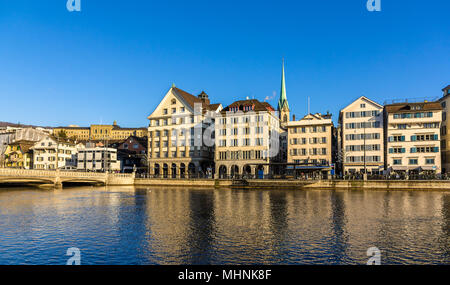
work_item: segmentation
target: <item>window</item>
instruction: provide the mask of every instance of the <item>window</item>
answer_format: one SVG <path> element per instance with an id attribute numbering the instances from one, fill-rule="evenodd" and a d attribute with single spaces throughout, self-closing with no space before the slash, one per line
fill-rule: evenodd
<path id="1" fill-rule="evenodd" d="M 360 108 L 366 108 L 366 104 L 362 103 L 364 104 L 360 104 Z"/>
<path id="2" fill-rule="evenodd" d="M 393 159 L 393 164 L 396 165 L 401 165 L 402 164 L 402 160 L 400 159 Z"/>
<path id="3" fill-rule="evenodd" d="M 164 109 L 163 112 L 164 115 L 167 115 L 168 113 L 168 109 Z"/>
<path id="4" fill-rule="evenodd" d="M 432 165 L 436 164 L 435 163 L 435 159 L 433 158 L 426 158 L 426 159 L 425 163 L 429 165 L 431 164 Z"/>
<path id="5" fill-rule="evenodd" d="M 171 104 L 174 105 L 176 104 L 176 99 L 172 99 Z"/>
<path id="6" fill-rule="evenodd" d="M 172 114 L 176 113 L 176 108 L 172 108 Z"/>
<path id="7" fill-rule="evenodd" d="M 416 158 L 412 159 L 409 159 L 409 164 L 412 165 L 417 165 L 418 163 L 418 159 Z"/>

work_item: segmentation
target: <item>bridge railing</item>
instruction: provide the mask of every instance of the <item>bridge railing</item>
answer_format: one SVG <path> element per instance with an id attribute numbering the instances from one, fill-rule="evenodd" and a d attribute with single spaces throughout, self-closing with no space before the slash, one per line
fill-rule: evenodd
<path id="1" fill-rule="evenodd" d="M 7 177 L 41 177 L 52 178 L 56 177 L 75 178 L 85 178 L 100 179 L 102 180 L 106 178 L 107 173 L 95 172 L 88 172 L 66 171 L 44 170 L 36 170 L 16 169 L 0 168 L 0 176 Z M 108 173 L 108 176 L 112 178 L 130 178 L 130 179 L 135 177 L 133 173 Z"/>
<path id="2" fill-rule="evenodd" d="M 55 176 L 56 171 L 42 170 L 34 170 L 18 169 L 14 169 L 0 168 L 0 176 L 22 176 L 43 177 L 51 177 Z"/>

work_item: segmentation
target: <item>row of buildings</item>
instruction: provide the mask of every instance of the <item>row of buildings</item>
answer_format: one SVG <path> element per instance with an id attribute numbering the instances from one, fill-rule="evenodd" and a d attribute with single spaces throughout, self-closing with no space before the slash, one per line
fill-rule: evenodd
<path id="1" fill-rule="evenodd" d="M 96 142 L 92 141 L 86 142 L 73 140 L 65 137 L 55 135 L 51 133 L 47 133 L 46 135 L 34 137 L 21 137 L 3 145 L 3 150 L 0 159 L 0 166 L 4 168 L 37 169 L 35 170 L 54 170 L 58 169 L 84 171 L 112 171 L 119 172 L 146 171 L 147 167 L 147 158 L 146 154 L 147 138 L 131 136 L 121 141 L 106 145 L 99 141 Z"/>
<path id="2" fill-rule="evenodd" d="M 115 170 L 126 171 L 137 170 L 156 177 L 179 178 L 196 176 L 223 178 L 242 176 L 260 178 L 269 176 L 326 177 L 333 175 L 409 173 L 431 173 L 436 174 L 450 172 L 450 135 L 447 131 L 448 123 L 446 115 L 449 106 L 450 85 L 443 89 L 444 94 L 439 100 L 414 102 L 405 102 L 382 105 L 363 96 L 354 101 L 340 111 L 337 126 L 333 123 L 332 113 L 310 113 L 298 119 L 291 112 L 286 93 L 285 73 L 283 65 L 280 97 L 276 108 L 265 102 L 248 98 L 234 102 L 227 106 L 211 102 L 205 91 L 195 96 L 173 85 L 148 117 L 149 123 L 148 128 L 122 128 L 115 122 L 111 125 L 92 125 L 88 127 L 71 126 L 54 128 L 51 136 L 30 141 L 16 140 L 10 143 L 7 150 L 3 149 L 4 157 L 2 166 L 42 169 L 52 169 L 70 167 L 80 170 Z M 20 149 L 29 156 L 20 163 L 14 163 L 12 153 Z M 116 161 L 121 161 L 119 168 Z"/>
<path id="3" fill-rule="evenodd" d="M 332 175 L 410 173 L 440 173 L 450 171 L 447 145 L 447 129 L 446 110 L 450 86 L 443 89 L 445 95 L 438 101 L 406 102 L 382 105 L 363 96 L 357 99 L 340 111 L 337 127 L 333 124 L 332 114 L 310 113 L 296 121 L 295 116 L 289 116 L 291 111 L 286 96 L 285 76 L 283 65 L 281 90 L 277 108 L 272 107 L 269 103 L 253 99 L 239 100 L 225 107 L 220 104 L 212 104 L 208 95 L 204 92 L 196 96 L 180 89 L 173 85 L 149 117 L 148 138 L 148 170 L 151 176 L 174 178 L 185 177 L 187 173 L 219 177 L 251 176 L 255 177 L 280 176 L 326 177 Z"/>

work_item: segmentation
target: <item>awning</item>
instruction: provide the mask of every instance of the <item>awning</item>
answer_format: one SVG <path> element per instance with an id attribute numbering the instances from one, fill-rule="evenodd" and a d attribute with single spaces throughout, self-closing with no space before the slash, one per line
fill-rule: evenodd
<path id="1" fill-rule="evenodd" d="M 397 171 L 403 170 L 407 170 L 407 166 L 392 166 L 392 170 Z"/>
<path id="2" fill-rule="evenodd" d="M 434 166 L 422 166 L 421 168 L 424 170 L 436 170 L 436 167 Z"/>
<path id="3" fill-rule="evenodd" d="M 322 170 L 331 169 L 331 167 L 329 166 L 295 166 L 289 165 L 288 164 L 287 169 L 305 170 Z"/>

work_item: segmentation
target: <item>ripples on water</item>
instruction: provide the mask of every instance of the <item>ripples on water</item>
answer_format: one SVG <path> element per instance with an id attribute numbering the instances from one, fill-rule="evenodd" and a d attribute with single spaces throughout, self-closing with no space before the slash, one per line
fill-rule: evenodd
<path id="1" fill-rule="evenodd" d="M 340 191 L 260 190 L 211 190 L 116 187 L 102 188 L 87 187 L 60 190 L 12 189 L 0 189 L 0 264 L 65 264 L 68 258 L 65 254 L 69 246 L 81 249 L 81 264 L 365 264 L 368 258 L 366 254 L 367 249 L 374 246 L 382 250 L 382 264 L 450 264 L 450 192 Z"/>

